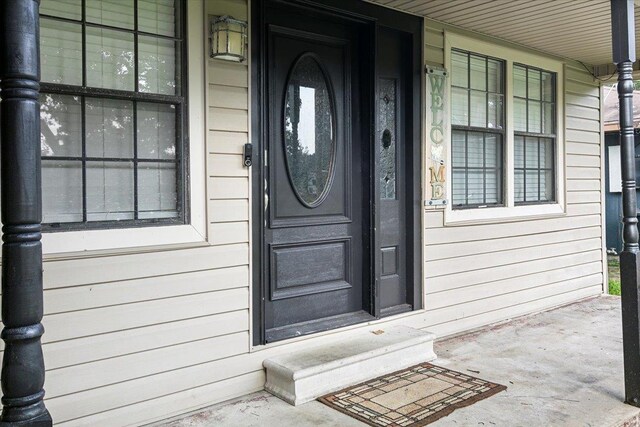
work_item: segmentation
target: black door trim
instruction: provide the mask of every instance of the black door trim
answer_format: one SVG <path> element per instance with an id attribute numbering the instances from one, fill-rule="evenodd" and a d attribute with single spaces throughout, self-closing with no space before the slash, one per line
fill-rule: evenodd
<path id="1" fill-rule="evenodd" d="M 339 16 L 370 27 L 370 37 L 373 42 L 370 50 L 374 56 L 376 27 L 380 25 L 402 31 L 411 35 L 413 42 L 412 69 L 413 105 L 409 108 L 412 143 L 406 144 L 407 156 L 406 166 L 410 168 L 407 195 L 411 200 L 406 230 L 407 244 L 407 266 L 412 265 L 407 272 L 407 282 L 414 289 L 407 293 L 413 311 L 422 308 L 422 175 L 422 125 L 424 27 L 422 18 L 410 15 L 359 0 L 273 0 L 281 3 Z M 268 174 L 265 164 L 265 132 L 266 98 L 263 93 L 268 75 L 268 70 L 263 69 L 267 45 L 264 15 L 267 2 L 255 0 L 251 2 L 251 67 L 250 71 L 251 85 L 251 123 L 253 154 L 257 160 L 252 166 L 252 253 L 253 293 L 251 310 L 253 315 L 253 345 L 265 344 L 264 307 L 268 278 L 265 273 L 264 233 L 268 216 L 265 209 L 265 184 Z M 370 277 L 378 277 L 379 262 L 375 262 L 378 244 L 374 234 L 365 234 L 362 238 L 370 240 L 369 253 L 365 256 L 374 267 Z M 370 296 L 372 313 L 379 318 L 380 311 L 377 299 L 379 284 L 375 282 Z M 370 112 L 369 125 L 375 129 L 374 96 L 369 96 Z M 371 224 L 379 224 L 375 202 L 370 200 Z M 375 174 L 375 161 L 374 150 L 370 150 L 372 154 L 369 173 Z M 376 82 L 375 67 L 371 67 L 370 81 Z M 376 179 L 371 179 L 371 194 L 375 194 Z"/>

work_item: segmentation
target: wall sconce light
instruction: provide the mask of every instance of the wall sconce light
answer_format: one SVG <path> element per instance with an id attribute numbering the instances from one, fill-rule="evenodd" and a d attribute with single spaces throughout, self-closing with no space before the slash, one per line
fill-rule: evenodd
<path id="1" fill-rule="evenodd" d="M 247 56 L 247 23 L 233 18 L 230 15 L 212 17 L 210 23 L 210 57 L 229 61 L 240 62 L 244 61 Z"/>

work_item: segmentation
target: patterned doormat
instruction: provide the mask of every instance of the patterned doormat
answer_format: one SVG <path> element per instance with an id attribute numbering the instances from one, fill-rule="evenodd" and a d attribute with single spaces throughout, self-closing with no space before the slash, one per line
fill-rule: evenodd
<path id="1" fill-rule="evenodd" d="M 423 363 L 388 375 L 371 380 L 319 398 L 319 401 L 339 411 L 374 427 L 417 427 L 424 426 L 450 414 L 456 409 L 464 407 L 489 397 L 506 389 L 507 387 L 427 363 Z"/>

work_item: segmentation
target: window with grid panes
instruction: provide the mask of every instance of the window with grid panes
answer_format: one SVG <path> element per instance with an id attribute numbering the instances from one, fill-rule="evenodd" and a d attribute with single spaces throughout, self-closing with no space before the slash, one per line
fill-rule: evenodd
<path id="1" fill-rule="evenodd" d="M 513 71 L 514 108 L 513 116 L 514 120 L 514 192 L 516 204 L 551 202 L 555 200 L 554 158 L 556 134 L 555 119 L 556 102 L 555 97 L 555 74 L 550 72 L 519 64 L 514 64 Z"/>
<path id="2" fill-rule="evenodd" d="M 452 190 L 452 208 L 465 208 L 503 205 L 504 99 L 504 62 L 497 59 L 461 50 L 453 50 L 451 62 Z"/>
<path id="3" fill-rule="evenodd" d="M 41 68 L 41 144 L 43 199 L 43 221 L 46 230 L 184 223 L 186 219 L 185 207 L 184 139 L 186 114 L 185 77 L 182 68 L 185 51 L 183 14 L 184 0 L 42 0 L 40 8 Z"/>

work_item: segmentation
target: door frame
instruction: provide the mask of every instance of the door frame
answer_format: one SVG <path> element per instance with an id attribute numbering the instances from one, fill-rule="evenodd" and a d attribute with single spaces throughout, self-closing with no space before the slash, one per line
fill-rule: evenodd
<path id="1" fill-rule="evenodd" d="M 413 141 L 405 146 L 405 163 L 401 166 L 408 167 L 406 197 L 408 202 L 406 213 L 407 297 L 414 311 L 422 308 L 422 235 L 422 160 L 424 81 L 424 22 L 422 18 L 358 0 L 271 0 L 280 3 L 322 11 L 369 28 L 370 51 L 373 66 L 368 77 L 372 83 L 372 93 L 366 96 L 366 104 L 369 109 L 369 127 L 376 129 L 375 102 L 377 75 L 375 64 L 376 36 L 378 25 L 405 32 L 411 36 L 413 43 L 411 83 L 414 95 L 411 107 L 407 109 L 407 127 L 412 127 L 407 139 Z M 268 100 L 264 93 L 267 75 L 264 69 L 266 48 L 264 12 L 266 1 L 252 0 L 250 18 L 250 52 L 251 140 L 254 160 L 251 170 L 251 188 L 252 246 L 251 250 L 252 294 L 251 302 L 252 320 L 252 345 L 265 345 L 265 333 L 264 308 L 269 279 L 265 273 L 265 231 L 268 214 L 265 210 L 265 183 L 268 178 L 265 162 L 266 122 Z M 371 229 L 363 231 L 363 239 L 369 242 L 369 254 L 363 254 L 363 263 L 370 265 L 369 283 L 363 283 L 363 291 L 370 299 L 371 314 L 380 319 L 378 279 L 381 267 L 378 257 L 379 242 L 376 233 Z M 375 131 L 369 133 L 369 144 L 371 156 L 368 163 L 370 194 L 378 194 L 378 181 L 375 177 L 379 156 L 375 147 Z M 370 224 L 379 229 L 380 222 L 376 197 L 371 197 L 369 201 Z"/>

